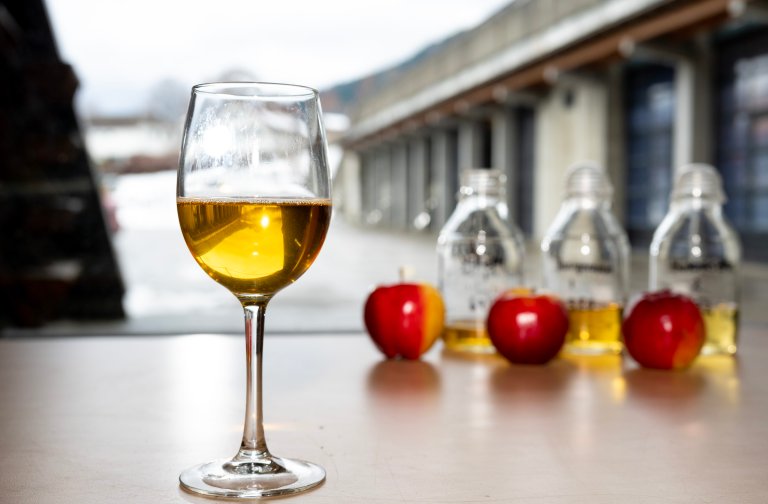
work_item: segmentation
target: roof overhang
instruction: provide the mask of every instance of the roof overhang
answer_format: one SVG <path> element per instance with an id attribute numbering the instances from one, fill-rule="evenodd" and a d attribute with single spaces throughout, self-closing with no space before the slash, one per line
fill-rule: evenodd
<path id="1" fill-rule="evenodd" d="M 636 46 L 669 36 L 683 37 L 701 29 L 722 23 L 745 12 L 749 0 L 621 0 L 603 3 L 572 16 L 540 32 L 449 78 L 425 88 L 413 95 L 358 121 L 350 129 L 344 140 L 345 147 L 359 148 L 395 136 L 403 130 L 413 130 L 424 125 L 436 124 L 442 119 L 485 104 L 505 102 L 511 95 L 553 82 L 561 73 L 580 70 L 626 57 Z"/>

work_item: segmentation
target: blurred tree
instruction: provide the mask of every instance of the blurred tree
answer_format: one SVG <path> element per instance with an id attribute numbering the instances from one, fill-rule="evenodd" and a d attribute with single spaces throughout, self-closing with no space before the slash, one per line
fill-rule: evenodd
<path id="1" fill-rule="evenodd" d="M 225 82 L 254 82 L 261 79 L 254 73 L 248 70 L 241 68 L 233 68 L 225 71 L 218 75 L 215 79 L 216 81 Z"/>
<path id="2" fill-rule="evenodd" d="M 189 101 L 190 89 L 182 83 L 175 79 L 171 78 L 167 78 L 160 81 L 152 87 L 150 91 L 147 106 L 147 110 L 149 117 L 165 122 L 177 122 L 185 115 L 187 107 Z"/>

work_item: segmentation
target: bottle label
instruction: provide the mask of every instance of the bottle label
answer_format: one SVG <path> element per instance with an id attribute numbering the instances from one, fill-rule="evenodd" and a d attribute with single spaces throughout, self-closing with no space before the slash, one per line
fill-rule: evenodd
<path id="1" fill-rule="evenodd" d="M 484 319 L 491 304 L 498 295 L 508 289 L 522 285 L 521 276 L 517 271 L 511 271 L 504 263 L 493 266 L 479 264 L 466 261 L 461 264 L 459 268 L 443 272 L 442 291 L 447 310 L 451 318 Z"/>
<path id="2" fill-rule="evenodd" d="M 558 262 L 558 270 L 571 270 L 577 273 L 596 273 L 611 274 L 614 270 L 613 265 L 609 263 L 599 264 L 567 263 L 565 262 Z"/>
<path id="3" fill-rule="evenodd" d="M 557 279 L 550 287 L 567 299 L 587 298 L 602 302 L 609 302 L 622 298 L 622 290 L 618 276 L 613 274 L 612 268 L 601 269 L 567 268 L 557 270 Z"/>
<path id="4" fill-rule="evenodd" d="M 686 258 L 681 259 L 673 258 L 670 262 L 671 269 L 677 271 L 729 271 L 733 269 L 733 266 L 722 258 L 702 258 L 693 260 Z"/>

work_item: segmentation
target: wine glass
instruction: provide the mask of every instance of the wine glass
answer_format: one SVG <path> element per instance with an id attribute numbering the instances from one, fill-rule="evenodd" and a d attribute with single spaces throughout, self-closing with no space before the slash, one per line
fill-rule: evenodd
<path id="1" fill-rule="evenodd" d="M 181 230 L 189 250 L 204 271 L 238 298 L 244 309 L 245 321 L 247 380 L 244 431 L 240 449 L 232 459 L 209 462 L 188 469 L 180 474 L 183 489 L 204 495 L 247 498 L 273 496 L 303 491 L 324 482 L 326 472 L 316 464 L 273 456 L 267 448 L 262 421 L 262 357 L 265 309 L 274 294 L 299 278 L 315 260 L 324 241 L 331 217 L 330 184 L 326 142 L 318 93 L 314 89 L 295 85 L 266 83 L 211 83 L 194 86 L 185 126 L 178 173 L 177 208 Z"/>

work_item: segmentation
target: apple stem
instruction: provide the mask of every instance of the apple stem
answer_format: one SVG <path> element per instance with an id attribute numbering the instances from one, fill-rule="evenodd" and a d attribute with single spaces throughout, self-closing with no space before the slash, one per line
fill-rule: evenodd
<path id="1" fill-rule="evenodd" d="M 399 277 L 400 283 L 404 283 L 409 281 L 413 278 L 414 272 L 414 268 L 408 265 L 404 265 L 399 267 Z"/>

